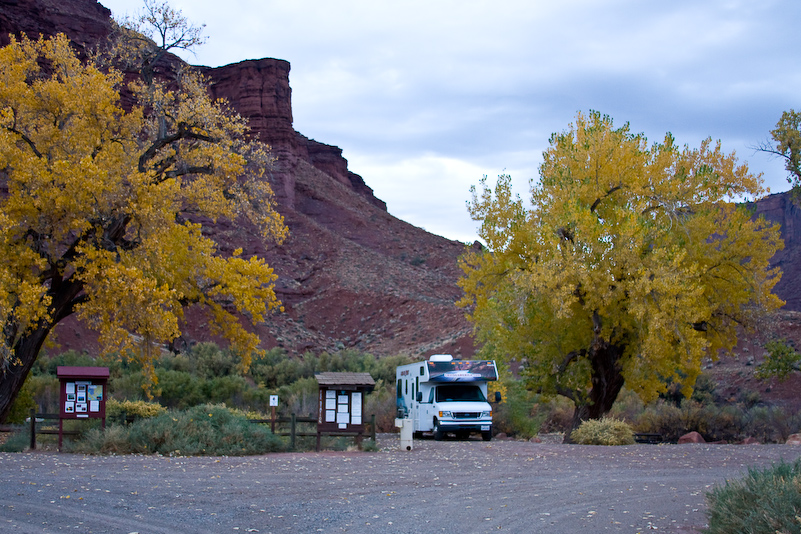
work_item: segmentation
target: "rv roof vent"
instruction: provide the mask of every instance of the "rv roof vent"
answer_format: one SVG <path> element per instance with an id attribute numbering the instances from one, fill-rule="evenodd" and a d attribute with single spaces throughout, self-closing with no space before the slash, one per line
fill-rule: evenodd
<path id="1" fill-rule="evenodd" d="M 452 355 L 442 354 L 438 354 L 434 355 L 430 355 L 429 361 L 436 362 L 449 362 L 453 361 L 453 357 Z"/>

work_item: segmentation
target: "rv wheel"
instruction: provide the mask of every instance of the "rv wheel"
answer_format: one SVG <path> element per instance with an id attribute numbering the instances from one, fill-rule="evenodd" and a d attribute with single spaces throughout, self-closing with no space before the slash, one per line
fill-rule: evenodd
<path id="1" fill-rule="evenodd" d="M 438 421 L 434 421 L 434 429 L 433 431 L 435 441 L 440 441 L 443 439 L 444 433 L 442 430 Z"/>
<path id="2" fill-rule="evenodd" d="M 491 441 L 492 437 L 492 435 L 491 431 L 486 431 L 488 432 L 482 432 L 482 439 L 485 441 Z"/>

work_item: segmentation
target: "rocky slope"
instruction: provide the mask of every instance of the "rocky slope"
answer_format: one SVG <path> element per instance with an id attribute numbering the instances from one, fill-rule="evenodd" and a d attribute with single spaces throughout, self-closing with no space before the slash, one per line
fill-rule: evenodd
<path id="1" fill-rule="evenodd" d="M 293 353 L 351 347 L 376 354 L 447 352 L 469 356 L 474 352 L 469 325 L 453 302 L 459 298 L 457 258 L 464 252 L 466 245 L 435 236 L 393 217 L 360 176 L 350 172 L 339 148 L 308 139 L 293 129 L 289 62 L 270 58 L 246 61 L 217 68 L 200 67 L 210 79 L 213 95 L 227 98 L 236 110 L 250 120 L 251 127 L 272 149 L 277 161 L 271 180 L 291 235 L 282 246 L 272 247 L 239 228 L 221 222 L 210 231 L 224 251 L 242 246 L 246 254 L 263 255 L 278 273 L 277 291 L 287 309 L 256 328 L 266 347 L 281 346 Z M 8 34 L 48 35 L 63 31 L 83 50 L 105 37 L 110 30 L 109 11 L 94 0 L 0 0 L 0 44 L 8 43 Z M 799 210 L 785 193 L 766 198 L 756 205 L 756 213 L 781 224 L 786 247 L 774 260 L 785 272 L 776 292 L 787 302 L 786 309 L 800 310 L 798 257 L 801 237 L 793 230 L 801 224 Z M 78 324 L 70 320 L 58 330 L 61 347 L 81 349 L 91 346 L 91 336 Z M 188 314 L 185 343 L 205 339 L 204 317 L 198 310 Z"/>

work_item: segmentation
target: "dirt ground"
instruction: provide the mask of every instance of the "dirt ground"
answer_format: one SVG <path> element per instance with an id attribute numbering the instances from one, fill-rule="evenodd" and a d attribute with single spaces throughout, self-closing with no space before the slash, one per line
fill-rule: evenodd
<path id="1" fill-rule="evenodd" d="M 706 523 L 704 494 L 715 485 L 743 474 L 749 466 L 762 467 L 782 459 L 790 462 L 801 456 L 801 447 L 785 445 L 643 445 L 604 447 L 506 441 L 451 441 L 415 440 L 413 451 L 400 451 L 397 435 L 379 435 L 380 452 L 287 453 L 248 457 L 87 456 L 46 452 L 0 454 L 0 531 L 11 533 L 69 532 L 102 533 L 384 532 L 388 533 L 583 532 L 698 532 Z"/>

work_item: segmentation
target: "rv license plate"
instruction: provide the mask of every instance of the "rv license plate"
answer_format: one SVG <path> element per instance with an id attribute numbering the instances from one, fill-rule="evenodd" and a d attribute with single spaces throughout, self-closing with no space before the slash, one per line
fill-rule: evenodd
<path id="1" fill-rule="evenodd" d="M 482 425 L 481 427 L 481 431 L 490 431 L 490 425 Z"/>

